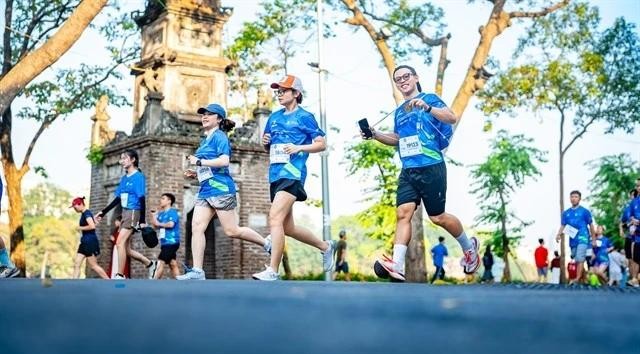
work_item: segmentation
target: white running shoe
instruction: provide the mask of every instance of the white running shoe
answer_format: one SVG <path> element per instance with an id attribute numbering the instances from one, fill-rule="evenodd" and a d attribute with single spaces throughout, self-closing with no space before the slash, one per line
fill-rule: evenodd
<path id="1" fill-rule="evenodd" d="M 324 272 L 328 272 L 333 270 L 334 263 L 333 260 L 335 245 L 334 246 L 334 241 L 331 240 L 327 241 L 327 242 L 329 246 L 326 251 L 322 252 L 321 251 L 323 263 L 323 270 Z"/>
<path id="2" fill-rule="evenodd" d="M 112 278 L 115 279 L 125 279 L 127 278 L 123 275 L 118 273 L 119 274 L 117 274 Z"/>
<path id="3" fill-rule="evenodd" d="M 272 239 L 270 233 L 265 239 L 265 244 L 263 247 L 266 252 L 270 254 L 271 254 L 272 243 Z"/>
<path id="4" fill-rule="evenodd" d="M 20 274 L 20 270 L 16 267 L 0 266 L 0 278 L 11 278 L 16 277 Z"/>
<path id="5" fill-rule="evenodd" d="M 204 271 L 199 269 L 193 268 L 191 268 L 188 272 L 184 274 L 177 277 L 175 278 L 178 280 L 204 280 L 206 279 Z"/>
<path id="6" fill-rule="evenodd" d="M 400 282 L 404 282 L 406 280 L 404 274 L 397 270 L 396 271 L 397 265 L 392 259 L 385 255 L 383 255 L 381 259 L 376 260 L 374 264 L 374 271 L 378 277 L 386 279 L 387 278 L 391 278 L 392 281 Z"/>
<path id="7" fill-rule="evenodd" d="M 464 255 L 460 262 L 460 263 L 463 268 L 464 273 L 469 275 L 473 274 L 478 270 L 480 263 L 480 259 L 478 250 L 479 246 L 478 241 L 476 237 L 471 237 L 470 241 L 472 242 L 473 247 L 470 249 L 464 252 Z"/>
<path id="8" fill-rule="evenodd" d="M 252 278 L 256 280 L 269 281 L 275 281 L 280 280 L 280 277 L 278 273 L 273 270 L 270 266 L 265 265 L 265 270 L 261 272 L 253 274 Z"/>
<path id="9" fill-rule="evenodd" d="M 155 273 L 157 269 L 158 261 L 156 260 L 152 260 L 150 265 L 148 268 L 148 277 L 149 279 L 153 279 L 155 275 Z"/>

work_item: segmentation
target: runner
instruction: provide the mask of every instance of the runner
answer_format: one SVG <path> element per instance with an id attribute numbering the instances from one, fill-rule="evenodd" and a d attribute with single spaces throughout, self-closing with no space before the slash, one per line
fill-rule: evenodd
<path id="1" fill-rule="evenodd" d="M 270 161 L 269 174 L 271 205 L 269 213 L 269 225 L 273 244 L 270 263 L 264 271 L 254 274 L 253 279 L 269 281 L 279 280 L 278 272 L 284 248 L 286 235 L 318 249 L 322 253 L 323 268 L 325 272 L 331 271 L 333 267 L 333 241 L 324 241 L 315 237 L 310 231 L 305 228 L 295 225 L 292 209 L 295 201 L 305 201 L 307 196 L 304 186 L 307 173 L 306 162 L 310 153 L 317 153 L 326 150 L 325 134 L 318 126 L 313 114 L 300 107 L 303 97 L 303 87 L 300 79 L 292 75 L 286 75 L 280 82 L 272 83 L 271 87 L 283 108 L 271 114 L 266 124 L 262 140 L 265 149 L 270 151 Z"/>
<path id="2" fill-rule="evenodd" d="M 402 161 L 402 170 L 399 176 L 396 205 L 397 221 L 392 260 L 385 255 L 374 264 L 376 274 L 384 278 L 389 276 L 395 281 L 405 281 L 404 270 L 407 247 L 411 238 L 411 220 L 415 210 L 422 202 L 431 221 L 444 229 L 459 242 L 464 254 L 460 263 L 465 274 L 475 274 L 480 264 L 478 252 L 478 240 L 474 237 L 467 237 L 461 223 L 457 217 L 445 212 L 447 182 L 446 175 L 446 167 L 442 150 L 448 146 L 452 131 L 452 126 L 459 120 L 437 95 L 422 93 L 418 75 L 412 67 L 403 64 L 394 70 L 393 76 L 397 89 L 402 93 L 405 100 L 395 111 L 393 133 L 384 133 L 375 131 L 372 126 L 372 138 L 386 145 L 397 147 Z"/>
<path id="3" fill-rule="evenodd" d="M 594 241 L 595 233 L 592 216 L 589 210 L 579 205 L 581 198 L 581 193 L 575 190 L 570 193 L 570 202 L 573 205 L 562 213 L 561 226 L 558 232 L 556 239 L 559 243 L 562 234 L 569 236 L 569 245 L 571 249 L 571 258 L 575 260 L 577 269 L 576 274 L 576 279 L 570 281 L 570 284 L 577 282 L 583 281 L 583 265 L 586 259 L 587 251 L 590 247 L 592 241 Z"/>
<path id="4" fill-rule="evenodd" d="M 96 256 L 100 255 L 99 243 L 97 235 L 95 230 L 96 226 L 92 212 L 86 208 L 84 201 L 85 197 L 78 197 L 73 199 L 71 206 L 76 212 L 81 214 L 77 230 L 81 231 L 82 234 L 75 261 L 73 278 L 78 279 L 80 275 L 80 269 L 82 261 L 86 259 L 87 262 L 92 269 L 103 279 L 110 279 L 102 267 L 97 262 Z"/>
<path id="5" fill-rule="evenodd" d="M 596 226 L 596 236 L 593 242 L 594 262 L 594 266 L 592 267 L 592 271 L 598 278 L 601 284 L 608 284 L 607 270 L 608 270 L 610 261 L 609 258 L 609 253 L 615 249 L 609 238 L 603 235 L 604 231 L 604 227 L 601 225 Z"/>
<path id="6" fill-rule="evenodd" d="M 180 273 L 177 261 L 177 254 L 180 244 L 180 219 L 177 211 L 173 206 L 175 202 L 175 196 L 170 193 L 164 193 L 160 199 L 159 212 L 152 211 L 152 224 L 158 231 L 158 238 L 160 239 L 161 251 L 158 257 L 158 264 L 153 279 L 158 279 L 162 278 L 165 264 L 169 264 L 173 278 L 176 278 Z"/>
<path id="7" fill-rule="evenodd" d="M 186 274 L 177 277 L 178 280 L 204 280 L 206 276 L 203 269 L 204 253 L 206 244 L 205 233 L 207 227 L 216 214 L 225 234 L 232 238 L 239 238 L 263 246 L 266 252 L 270 252 L 271 248 L 270 240 L 264 238 L 253 230 L 247 227 L 238 227 L 236 209 L 237 204 L 235 184 L 228 170 L 231 149 L 227 133 L 235 126 L 234 122 L 226 118 L 226 113 L 223 107 L 217 104 L 210 104 L 206 107 L 199 108 L 197 113 L 201 115 L 201 120 L 205 136 L 195 154 L 187 157 L 194 169 L 187 170 L 184 174 L 189 178 L 197 178 L 200 183 L 200 189 L 195 205 L 192 222 L 192 236 L 191 243 L 193 259 L 193 268 L 189 269 Z"/>
<path id="8" fill-rule="evenodd" d="M 110 204 L 96 215 L 96 219 L 99 223 L 105 215 L 112 209 L 119 204 L 122 206 L 122 219 L 120 232 L 116 241 L 116 245 L 118 252 L 118 272 L 114 278 L 117 279 L 125 279 L 124 273 L 126 261 L 128 256 L 144 264 L 148 270 L 149 278 L 153 275 L 157 262 L 153 261 L 131 248 L 131 236 L 136 228 L 146 226 L 145 219 L 145 214 L 146 210 L 145 199 L 146 188 L 145 177 L 138 167 L 139 163 L 138 153 L 134 150 L 130 149 L 121 154 L 120 163 L 125 171 L 114 194 L 115 197 Z"/>

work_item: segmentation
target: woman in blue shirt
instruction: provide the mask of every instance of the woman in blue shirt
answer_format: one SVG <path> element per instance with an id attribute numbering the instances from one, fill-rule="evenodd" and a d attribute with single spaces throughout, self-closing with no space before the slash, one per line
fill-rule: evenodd
<path id="1" fill-rule="evenodd" d="M 323 269 L 326 273 L 333 268 L 333 241 L 324 241 L 314 236 L 309 230 L 295 225 L 292 214 L 293 204 L 297 201 L 303 201 L 307 199 L 304 185 L 307 173 L 306 162 L 310 153 L 320 152 L 326 150 L 325 134 L 318 126 L 313 114 L 300 107 L 303 89 L 300 79 L 292 75 L 287 75 L 280 82 L 271 84 L 271 88 L 276 89 L 275 93 L 279 102 L 284 108 L 273 113 L 269 118 L 266 124 L 263 136 L 262 143 L 265 149 L 270 152 L 269 180 L 270 184 L 270 195 L 272 204 L 269 213 L 269 225 L 273 244 L 270 265 L 263 271 L 253 275 L 254 279 L 266 281 L 279 280 L 278 271 L 285 245 L 285 234 L 318 249 L 322 253 Z"/>
<path id="2" fill-rule="evenodd" d="M 108 212 L 119 204 L 122 208 L 122 218 L 120 231 L 117 240 L 116 245 L 118 252 L 118 272 L 114 278 L 117 279 L 124 279 L 124 270 L 126 262 L 126 257 L 128 256 L 144 264 L 149 273 L 150 278 L 154 272 L 157 263 L 150 260 L 142 254 L 132 249 L 131 244 L 131 236 L 136 228 L 146 226 L 145 219 L 146 208 L 145 203 L 146 184 L 145 177 L 138 167 L 139 163 L 138 153 L 134 150 L 130 149 L 121 154 L 120 163 L 125 172 L 114 194 L 115 197 L 110 204 L 96 215 L 96 219 L 99 223 Z"/>
<path id="3" fill-rule="evenodd" d="M 244 240 L 263 246 L 266 252 L 270 252 L 270 240 L 264 238 L 251 228 L 238 226 L 236 208 L 237 204 L 235 183 L 229 173 L 228 165 L 230 161 L 231 149 L 227 133 L 236 126 L 234 122 L 226 118 L 226 113 L 223 107 L 217 104 L 210 104 L 206 107 L 199 108 L 197 113 L 201 115 L 201 121 L 205 136 L 195 154 L 187 157 L 194 169 L 185 170 L 185 176 L 189 178 L 197 178 L 200 184 L 200 188 L 195 205 L 192 222 L 192 234 L 191 243 L 193 259 L 193 267 L 185 274 L 176 278 L 180 280 L 205 280 L 205 273 L 203 269 L 204 254 L 206 243 L 205 232 L 214 215 L 217 215 L 224 232 L 227 236 Z"/>
<path id="4" fill-rule="evenodd" d="M 71 207 L 77 212 L 81 214 L 77 230 L 81 231 L 82 234 L 75 261 L 73 278 L 78 279 L 80 275 L 80 267 L 82 262 L 85 258 L 90 267 L 103 279 L 109 279 L 109 277 L 101 266 L 97 262 L 96 256 L 100 255 L 99 243 L 96 232 L 96 226 L 92 212 L 86 208 L 84 201 L 85 197 L 78 197 L 73 199 Z"/>

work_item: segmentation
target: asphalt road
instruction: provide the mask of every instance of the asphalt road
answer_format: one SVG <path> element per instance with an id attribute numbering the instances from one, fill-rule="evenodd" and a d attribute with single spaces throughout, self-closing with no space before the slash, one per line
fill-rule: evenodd
<path id="1" fill-rule="evenodd" d="M 291 282 L 266 283 L 246 280 L 213 280 L 194 282 L 131 280 L 122 281 L 82 280 L 54 281 L 52 287 L 42 287 L 40 280 L 2 279 L 0 283 L 0 354 L 27 353 L 280 353 L 310 354 L 373 353 L 537 353 L 640 353 L 640 293 L 637 289 L 617 290 L 600 290 L 554 286 L 485 286 L 481 285 L 435 286 L 420 284 Z"/>

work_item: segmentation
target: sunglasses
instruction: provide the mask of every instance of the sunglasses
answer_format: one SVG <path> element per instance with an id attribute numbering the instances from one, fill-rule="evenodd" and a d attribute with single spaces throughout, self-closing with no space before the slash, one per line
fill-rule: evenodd
<path id="1" fill-rule="evenodd" d="M 287 89 L 283 90 L 284 89 L 273 90 L 275 96 L 280 97 L 284 95 L 287 91 L 291 91 L 291 89 Z"/>
<path id="2" fill-rule="evenodd" d="M 413 74 L 411 73 L 407 73 L 397 77 L 394 77 L 394 82 L 398 84 L 407 81 Z"/>

